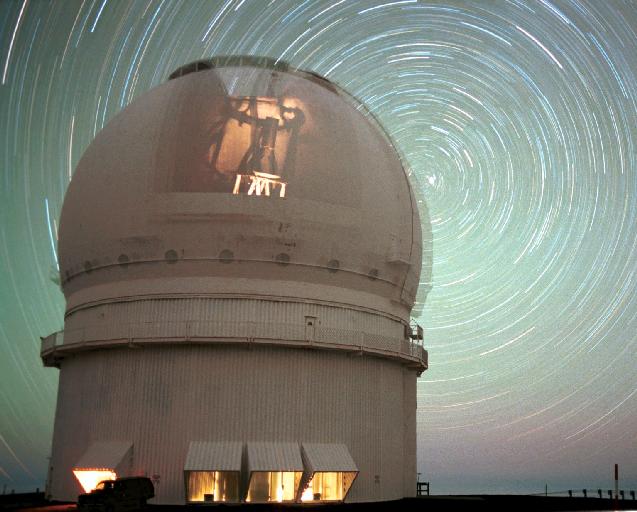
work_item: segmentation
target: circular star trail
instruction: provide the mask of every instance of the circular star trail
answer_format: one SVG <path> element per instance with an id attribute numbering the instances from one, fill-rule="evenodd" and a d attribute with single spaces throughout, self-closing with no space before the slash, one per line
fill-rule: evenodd
<path id="1" fill-rule="evenodd" d="M 171 71 L 189 61 L 224 54 L 267 55 L 324 75 L 364 102 L 386 127 L 406 161 L 422 208 L 429 208 L 434 242 L 432 283 L 423 279 L 418 321 L 423 325 L 431 364 L 418 383 L 418 469 L 436 492 L 539 492 L 547 482 L 550 489 L 610 487 L 613 463 L 619 463 L 625 489 L 637 486 L 637 8 L 633 2 L 561 1 L 438 2 L 421 0 L 309 1 L 60 1 L 6 0 L 0 4 L 0 84 L 2 184 L 0 191 L 0 483 L 21 491 L 42 487 L 46 475 L 57 386 L 57 370 L 41 368 L 39 337 L 62 328 L 64 302 L 57 283 L 57 225 L 64 194 L 82 152 L 105 123 L 137 96 L 166 80 Z"/>

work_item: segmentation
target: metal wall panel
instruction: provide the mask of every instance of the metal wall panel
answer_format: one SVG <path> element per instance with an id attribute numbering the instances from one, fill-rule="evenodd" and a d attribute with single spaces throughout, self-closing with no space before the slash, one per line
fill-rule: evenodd
<path id="1" fill-rule="evenodd" d="M 403 471 L 404 493 L 404 497 L 412 497 L 416 495 L 417 468 L 417 441 L 416 424 L 417 402 L 417 376 L 415 372 L 403 369 L 403 414 L 405 426 L 403 444 Z"/>

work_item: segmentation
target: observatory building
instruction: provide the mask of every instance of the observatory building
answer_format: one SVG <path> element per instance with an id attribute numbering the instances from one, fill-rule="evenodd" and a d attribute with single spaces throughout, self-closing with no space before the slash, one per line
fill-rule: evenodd
<path id="1" fill-rule="evenodd" d="M 431 231 L 428 218 L 421 220 L 406 171 L 388 136 L 361 103 L 324 78 L 265 58 L 221 57 L 181 67 L 162 85 L 141 96 L 110 121 L 89 146 L 78 165 L 63 204 L 59 233 L 60 280 L 66 300 L 64 330 L 42 339 L 43 364 L 59 369 L 59 386 L 47 494 L 56 500 L 73 500 L 105 478 L 145 474 L 154 481 L 157 504 L 240 502 L 360 502 L 398 499 L 416 493 L 416 380 L 427 367 L 427 354 L 422 345 L 422 330 L 409 321 L 420 279 L 430 281 Z"/>

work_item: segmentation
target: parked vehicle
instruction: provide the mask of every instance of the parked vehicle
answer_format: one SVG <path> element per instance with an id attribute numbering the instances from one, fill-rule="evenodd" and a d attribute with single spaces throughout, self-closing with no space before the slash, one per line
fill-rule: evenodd
<path id="1" fill-rule="evenodd" d="M 154 496 L 154 487 L 150 479 L 145 477 L 125 477 L 114 480 L 105 480 L 100 482 L 94 490 L 86 494 L 82 494 L 78 496 L 78 510 L 84 512 L 123 512 L 140 510 L 146 507 L 146 501 Z"/>

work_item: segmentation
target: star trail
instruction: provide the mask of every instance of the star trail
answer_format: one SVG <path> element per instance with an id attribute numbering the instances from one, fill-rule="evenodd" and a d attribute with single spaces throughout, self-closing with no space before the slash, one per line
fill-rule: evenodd
<path id="1" fill-rule="evenodd" d="M 376 1 L 229 0 L 225 1 L 6 0 L 0 3 L 0 86 L 2 178 L 0 212 L 0 484 L 17 491 L 44 487 L 50 449 L 58 372 L 41 366 L 40 337 L 62 328 L 64 305 L 57 275 L 57 226 L 64 194 L 81 154 L 105 123 L 140 94 L 165 81 L 173 70 L 193 60 L 228 54 L 266 55 L 325 76 L 364 102 L 385 126 L 407 163 L 421 202 L 429 207 L 434 237 L 433 284 L 425 303 L 417 305 L 431 364 L 418 383 L 418 470 L 436 492 L 536 492 L 575 488 L 611 488 L 613 463 L 619 463 L 623 489 L 637 488 L 637 45 L 637 3 L 629 1 Z"/>

